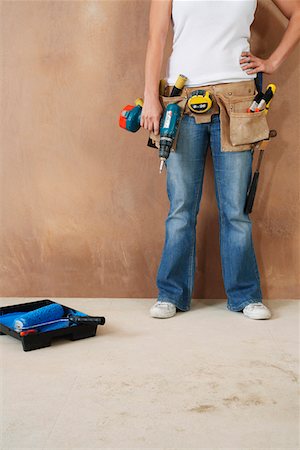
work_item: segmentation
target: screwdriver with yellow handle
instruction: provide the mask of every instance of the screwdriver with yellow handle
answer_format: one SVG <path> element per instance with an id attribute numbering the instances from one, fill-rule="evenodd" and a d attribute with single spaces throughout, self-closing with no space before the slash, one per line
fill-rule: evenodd
<path id="1" fill-rule="evenodd" d="M 276 130 L 270 130 L 268 139 L 263 140 L 258 142 L 254 144 L 254 149 L 260 150 L 257 164 L 256 169 L 253 175 L 249 188 L 247 192 L 246 201 L 244 211 L 246 214 L 250 214 L 252 211 L 258 183 L 259 175 L 259 171 L 264 151 L 271 139 L 269 138 L 276 137 L 277 133 Z M 259 103 L 255 111 L 256 112 L 263 110 L 267 114 L 269 109 L 270 103 L 273 97 L 277 87 L 273 84 L 268 84 L 266 91 Z"/>

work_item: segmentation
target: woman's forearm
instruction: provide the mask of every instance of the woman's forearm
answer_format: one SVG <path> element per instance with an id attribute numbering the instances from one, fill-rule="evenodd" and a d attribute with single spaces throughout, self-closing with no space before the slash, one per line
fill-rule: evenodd
<path id="1" fill-rule="evenodd" d="M 296 46 L 300 39 L 300 11 L 299 4 L 296 8 L 291 6 L 293 2 L 289 5 L 287 4 L 292 11 L 290 16 L 288 25 L 281 40 L 279 44 L 273 53 L 269 56 L 269 60 L 273 65 L 276 70 L 287 58 Z M 276 1 L 277 6 L 282 6 L 282 1 Z M 289 13 L 289 9 L 281 11 L 284 12 Z M 288 6 L 284 5 L 286 8 Z"/>
<path id="2" fill-rule="evenodd" d="M 172 0 L 152 0 L 151 3 L 149 18 L 149 33 L 146 56 L 145 67 L 145 78 L 144 97 L 151 98 L 156 97 L 158 100 L 159 92 L 159 84 L 163 58 L 164 49 L 170 21 L 172 4 Z"/>
<path id="3" fill-rule="evenodd" d="M 149 38 L 147 48 L 146 58 L 145 65 L 145 80 L 144 97 L 159 97 L 159 84 L 162 64 L 163 58 L 164 47 L 164 43 L 157 39 L 153 39 Z"/>

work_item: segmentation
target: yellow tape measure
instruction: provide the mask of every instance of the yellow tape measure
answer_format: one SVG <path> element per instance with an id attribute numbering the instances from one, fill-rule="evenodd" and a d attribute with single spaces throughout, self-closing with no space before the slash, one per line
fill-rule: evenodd
<path id="1" fill-rule="evenodd" d="M 207 91 L 200 89 L 201 90 L 196 90 L 189 93 L 187 105 L 191 111 L 198 114 L 200 113 L 204 113 L 206 112 L 211 108 L 213 101 L 211 94 Z"/>

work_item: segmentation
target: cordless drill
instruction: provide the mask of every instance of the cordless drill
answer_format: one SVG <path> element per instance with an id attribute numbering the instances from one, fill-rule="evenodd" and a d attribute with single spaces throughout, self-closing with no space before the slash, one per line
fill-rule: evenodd
<path id="1" fill-rule="evenodd" d="M 169 156 L 171 148 L 175 138 L 181 113 L 180 107 L 174 103 L 170 103 L 165 108 L 162 116 L 160 120 L 160 124 L 159 131 L 160 137 L 159 156 L 161 161 L 160 166 L 160 174 L 162 170 L 164 162 Z M 136 99 L 136 106 L 128 105 L 122 110 L 119 121 L 120 126 L 128 131 L 135 132 L 141 128 L 140 122 L 142 110 L 142 99 Z M 153 143 L 153 147 L 157 148 Z"/>
<path id="2" fill-rule="evenodd" d="M 165 161 L 169 156 L 170 152 L 177 133 L 179 121 L 181 114 L 181 108 L 175 103 L 170 103 L 165 108 L 161 118 L 159 127 L 160 141 L 159 155 L 160 159 L 160 174 L 161 172 Z M 135 106 L 127 105 L 121 112 L 119 122 L 120 127 L 132 132 L 137 132 L 140 128 L 140 122 L 143 103 L 143 99 L 137 98 L 135 101 Z M 187 78 L 181 74 L 172 89 L 170 97 L 180 95 L 182 89 Z M 150 146 L 153 146 L 157 147 L 154 144 Z"/>
<path id="3" fill-rule="evenodd" d="M 160 164 L 159 172 L 161 173 L 165 162 L 169 156 L 173 143 L 175 140 L 178 129 L 179 121 L 182 114 L 181 108 L 178 104 L 174 103 L 169 103 L 165 108 L 161 121 L 160 132 L 160 146 L 159 150 Z M 171 92 L 170 97 L 174 97 L 180 95 L 183 88 L 187 79 L 188 78 L 180 73 L 173 87 Z"/>

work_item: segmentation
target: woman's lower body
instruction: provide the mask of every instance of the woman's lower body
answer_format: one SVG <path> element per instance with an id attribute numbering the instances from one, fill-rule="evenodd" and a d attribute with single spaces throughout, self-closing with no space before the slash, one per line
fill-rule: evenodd
<path id="1" fill-rule="evenodd" d="M 171 152 L 166 162 L 167 180 L 167 190 L 170 206 L 165 225 L 165 241 L 156 280 L 159 292 L 157 300 L 173 303 L 182 312 L 190 309 L 194 284 L 196 249 L 196 224 L 202 193 L 204 170 L 208 144 L 211 149 L 213 162 L 215 190 L 219 214 L 220 236 L 220 246 L 223 281 L 227 297 L 227 309 L 234 311 L 242 311 L 249 303 L 262 302 L 262 296 L 259 273 L 252 238 L 252 224 L 248 214 L 244 212 L 247 189 L 251 179 L 253 154 L 252 149 L 232 152 L 221 152 L 220 129 L 220 114 L 213 115 L 209 123 L 196 123 L 194 117 L 184 114 L 181 121 L 176 150 Z"/>

